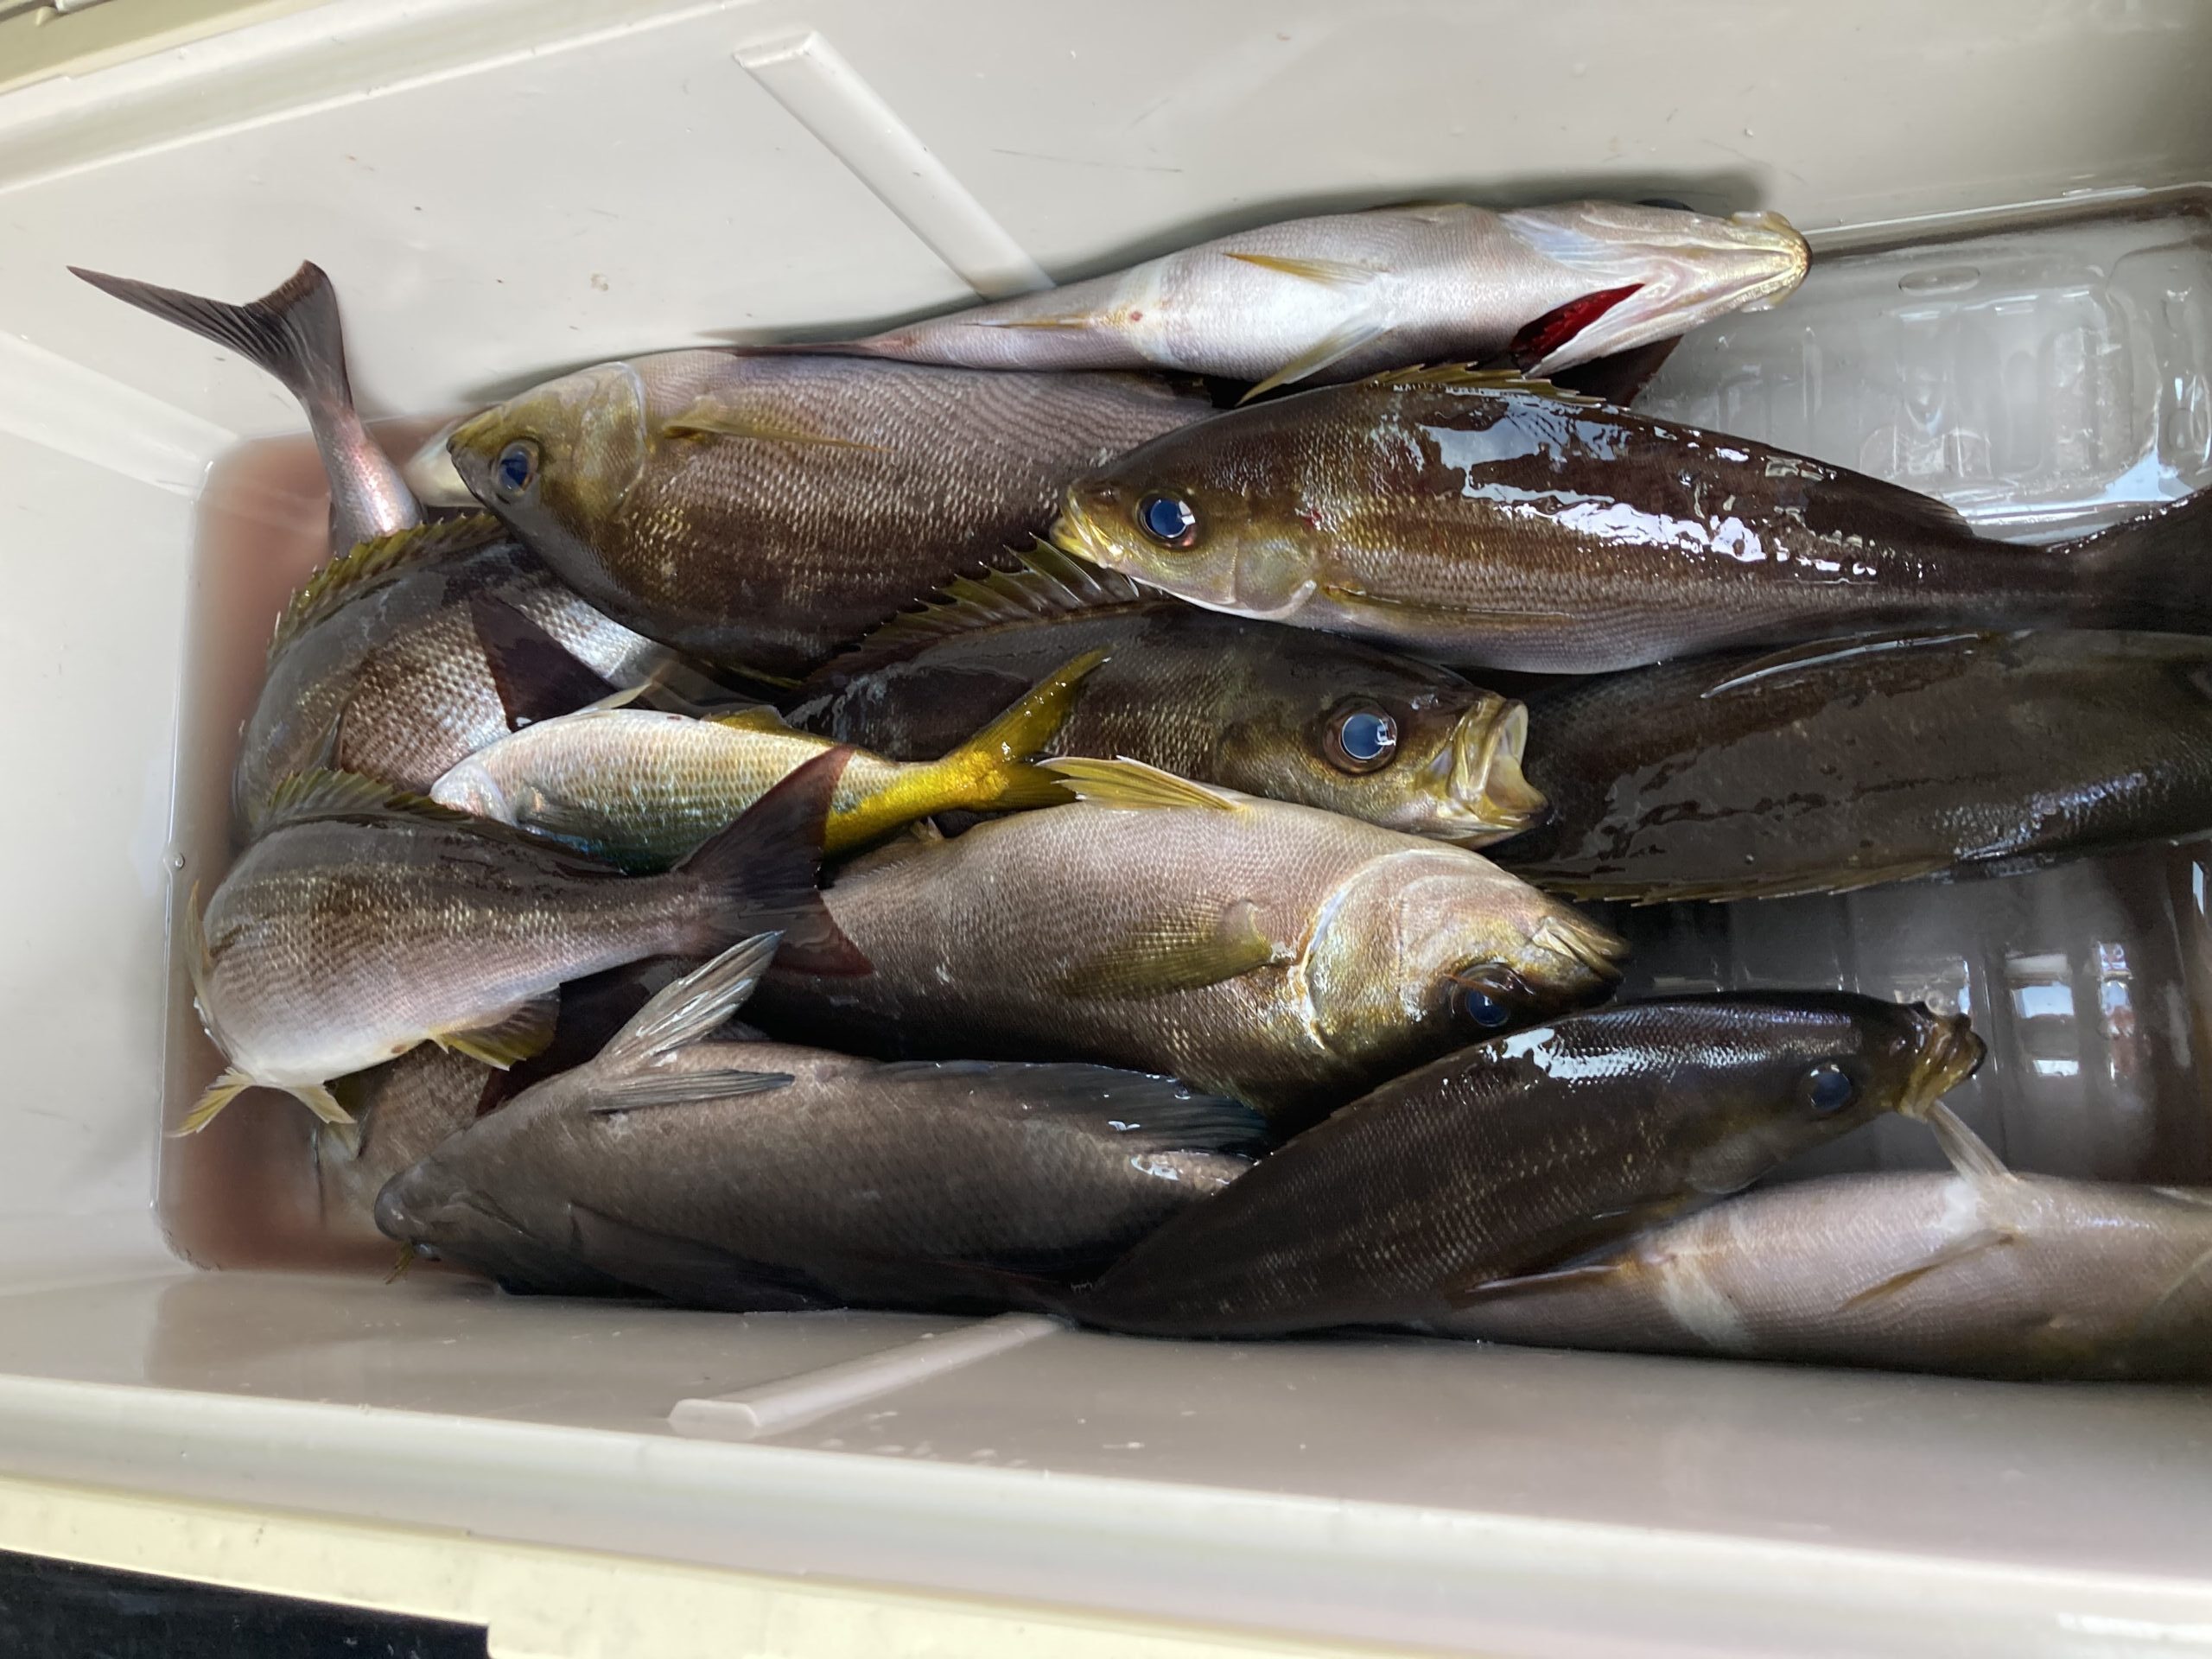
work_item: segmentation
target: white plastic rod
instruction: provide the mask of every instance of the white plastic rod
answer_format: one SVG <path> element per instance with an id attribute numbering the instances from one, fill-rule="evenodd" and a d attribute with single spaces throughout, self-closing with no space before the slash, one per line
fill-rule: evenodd
<path id="1" fill-rule="evenodd" d="M 677 1433 L 692 1437 L 741 1441 L 795 1429 L 834 1413 L 976 1363 L 1067 1328 L 1060 1321 L 1043 1315 L 1008 1313 L 820 1370 L 761 1384 L 736 1394 L 681 1400 L 670 1413 L 669 1422 Z"/>
<path id="2" fill-rule="evenodd" d="M 880 96 L 822 35 L 811 31 L 740 48 L 735 58 L 777 101 L 834 155 L 956 273 L 986 299 L 995 299 L 1052 287 L 1052 280 Z"/>

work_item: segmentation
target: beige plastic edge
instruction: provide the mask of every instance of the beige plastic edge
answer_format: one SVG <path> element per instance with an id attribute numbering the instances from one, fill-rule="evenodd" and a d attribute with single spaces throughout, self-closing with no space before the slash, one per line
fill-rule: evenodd
<path id="1" fill-rule="evenodd" d="M 490 1541 L 465 1535 L 385 1528 L 22 1480 L 0 1480 L 0 1548 L 122 1570 L 487 1627 L 492 1659 L 732 1659 L 735 1656 L 805 1656 L 804 1659 L 879 1659 L 957 1654 L 966 1659 L 1251 1659 L 1254 1655 L 1307 1659 L 1412 1651 L 1290 1642 L 988 1602 L 880 1591 L 861 1586 L 785 1580 Z"/>
<path id="2" fill-rule="evenodd" d="M 47 4 L 0 20 L 0 92 L 64 73 L 80 73 L 319 3 L 321 0 L 106 0 L 63 13 Z"/>

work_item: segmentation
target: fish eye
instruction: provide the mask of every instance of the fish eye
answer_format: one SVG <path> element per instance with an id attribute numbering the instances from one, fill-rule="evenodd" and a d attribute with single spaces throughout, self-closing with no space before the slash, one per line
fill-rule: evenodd
<path id="1" fill-rule="evenodd" d="M 1497 963 L 1483 963 L 1452 976 L 1452 1011 L 1456 1020 L 1476 1033 L 1496 1032 L 1514 1022 L 1529 1003 L 1529 988 L 1511 969 Z"/>
<path id="2" fill-rule="evenodd" d="M 1399 723 L 1394 716 L 1379 706 L 1359 698 L 1339 703 L 1327 716 L 1324 734 L 1324 753 L 1330 762 L 1340 770 L 1354 773 L 1370 772 L 1385 767 L 1394 760 L 1399 745 Z"/>
<path id="3" fill-rule="evenodd" d="M 1180 497 L 1154 493 L 1143 498 L 1137 507 L 1136 519 L 1145 533 L 1165 546 L 1180 549 L 1191 548 L 1198 540 L 1198 518 L 1192 506 Z"/>
<path id="4" fill-rule="evenodd" d="M 535 480 L 539 464 L 539 454 L 536 445 L 526 440 L 518 440 L 508 444 L 499 454 L 494 464 L 493 480 L 495 489 L 502 497 L 511 499 L 524 493 Z"/>
<path id="5" fill-rule="evenodd" d="M 1841 1066 L 1831 1062 L 1815 1066 L 1803 1076 L 1800 1089 L 1806 1103 L 1816 1114 L 1827 1116 L 1843 1109 L 1855 1100 L 1859 1091 L 1856 1080 Z"/>

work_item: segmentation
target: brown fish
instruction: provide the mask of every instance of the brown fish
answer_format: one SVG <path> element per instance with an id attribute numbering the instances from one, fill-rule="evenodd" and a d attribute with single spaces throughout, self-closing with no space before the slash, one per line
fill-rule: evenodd
<path id="1" fill-rule="evenodd" d="M 960 583 L 941 602 L 898 618 L 810 677 L 791 718 L 828 736 L 907 760 L 938 754 L 1073 650 L 1106 652 L 1046 753 L 1137 760 L 1200 783 L 1344 813 L 1394 829 L 1478 848 L 1539 821 L 1545 804 L 1521 772 L 1526 716 L 1518 703 L 1479 689 L 1452 672 L 1345 641 L 1211 613 L 1139 589 L 1127 579 L 1081 564 L 1041 543 L 1023 557 L 1021 568 Z"/>
<path id="2" fill-rule="evenodd" d="M 1255 1336 L 1355 1325 L 1445 1320 L 1488 1281 L 1565 1261 L 1745 1185 L 1787 1157 L 1856 1128 L 1885 1110 L 1938 1115 L 1941 1096 L 1973 1070 L 1984 1051 L 1963 1020 L 1852 995 L 1812 993 L 1705 997 L 1614 1005 L 1465 1050 L 1384 1085 L 1268 1156 L 1238 1184 L 1154 1233 L 1071 1305 L 1084 1319 L 1115 1329 L 1161 1335 Z"/>
<path id="3" fill-rule="evenodd" d="M 823 973 L 789 945 L 760 996 L 764 1018 L 840 1044 L 995 1058 L 1081 1058 L 1177 1076 L 1198 1087 L 1247 1101 L 1281 1124 L 1297 1124 L 1484 1031 L 1539 1020 L 1595 998 L 1618 977 L 1622 945 L 1607 931 L 1467 850 L 1313 809 L 1208 789 L 1134 763 L 1068 759 L 1046 764 L 1084 799 L 985 823 L 950 841 L 898 844 L 845 868 L 823 901 L 868 970 L 842 961 Z"/>
<path id="4" fill-rule="evenodd" d="M 1067 550 L 1210 608 L 1353 635 L 1440 661 L 1540 672 L 1599 673 L 1707 652 L 1902 629 L 2080 626 L 2212 631 L 2212 562 L 2198 556 L 2212 520 L 2211 491 L 2099 534 L 2044 548 L 2006 544 L 1979 537 L 1947 505 L 1885 482 L 1756 442 L 1649 417 L 1523 379 L 1450 368 L 1395 373 L 1249 407 L 1143 447 L 1071 489 L 1052 536 Z"/>
<path id="5" fill-rule="evenodd" d="M 467 485 L 582 594 L 639 631 L 721 665 L 791 677 L 804 673 L 899 609 L 1043 529 L 1064 486 L 1129 448 L 1209 415 L 1208 402 L 1132 376 L 1000 374 L 819 357 L 760 357 L 694 349 L 600 365 L 546 383 L 461 424 L 449 447 Z"/>

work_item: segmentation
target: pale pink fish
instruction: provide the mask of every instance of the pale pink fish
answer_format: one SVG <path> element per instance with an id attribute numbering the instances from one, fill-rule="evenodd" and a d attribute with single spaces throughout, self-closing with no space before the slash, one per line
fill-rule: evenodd
<path id="1" fill-rule="evenodd" d="M 1466 204 L 1428 203 L 1291 220 L 1230 235 L 1103 276 L 899 327 L 866 339 L 804 348 L 969 368 L 1036 370 L 1160 368 L 1257 382 L 1257 391 L 1305 379 L 1340 380 L 1415 363 L 1510 357 L 1522 370 L 1542 375 L 1679 334 L 1733 309 L 1769 306 L 1795 289 L 1808 267 L 1806 242 L 1772 212 L 1718 218 L 1669 207 L 1601 200 L 1497 213 Z"/>

